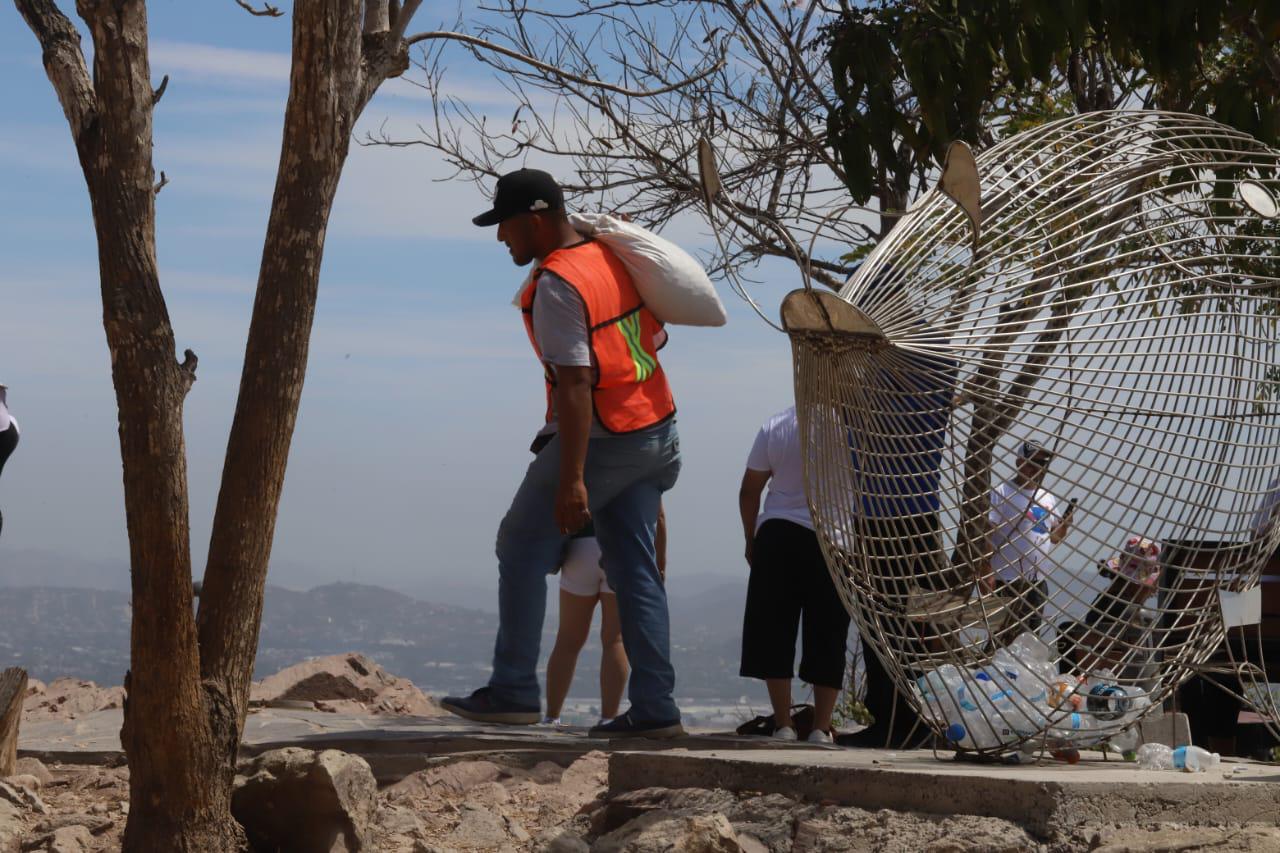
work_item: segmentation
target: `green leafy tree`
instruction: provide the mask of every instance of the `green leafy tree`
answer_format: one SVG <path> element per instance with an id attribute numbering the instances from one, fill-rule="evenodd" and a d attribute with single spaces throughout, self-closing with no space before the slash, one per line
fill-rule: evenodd
<path id="1" fill-rule="evenodd" d="M 982 145 L 1055 116 L 1131 105 L 1202 114 L 1275 145 L 1280 135 L 1280 1 L 1206 0 L 1179 2 L 1140 0 L 881 0 L 861 9 L 848 9 L 826 30 L 833 84 L 839 104 L 828 116 L 829 142 L 843 166 L 846 184 L 858 202 L 879 198 L 883 209 L 900 205 L 911 174 L 941 162 L 949 143 L 958 139 Z"/>

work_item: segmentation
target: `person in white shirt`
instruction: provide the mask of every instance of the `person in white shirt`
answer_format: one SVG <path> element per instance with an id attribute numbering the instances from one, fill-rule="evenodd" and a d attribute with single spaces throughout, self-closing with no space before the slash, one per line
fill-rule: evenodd
<path id="1" fill-rule="evenodd" d="M 988 550 L 991 555 L 990 569 L 983 580 L 984 589 L 1012 598 L 1010 620 L 992 636 L 992 646 L 999 647 L 1006 645 L 1024 631 L 1038 632 L 1043 620 L 1043 608 L 1048 596 L 1048 583 L 1045 575 L 1049 566 L 1049 551 L 1069 532 L 1071 511 L 1059 512 L 1057 498 L 1041 486 L 1053 458 L 1052 453 L 1036 441 L 1026 440 L 1019 449 L 1015 476 L 995 487 L 990 495 Z"/>
<path id="2" fill-rule="evenodd" d="M 809 742 L 832 743 L 831 718 L 846 671 L 846 649 L 850 620 L 831 579 L 811 519 L 805 490 L 802 452 L 796 412 L 794 406 L 770 418 L 759 431 L 748 458 L 738 497 L 750 574 L 744 621 L 740 676 L 765 680 L 773 710 L 774 737 L 793 741 L 798 736 L 790 713 L 797 634 L 802 631 L 803 642 L 799 676 L 814 689 L 814 719 Z M 761 495 L 767 483 L 768 493 L 761 512 Z"/>
<path id="3" fill-rule="evenodd" d="M 0 382 L 0 472 L 2 472 L 5 463 L 16 447 L 19 440 L 19 428 L 16 419 L 12 416 L 7 407 L 7 386 Z M 3 517 L 0 513 L 0 531 L 3 527 Z"/>

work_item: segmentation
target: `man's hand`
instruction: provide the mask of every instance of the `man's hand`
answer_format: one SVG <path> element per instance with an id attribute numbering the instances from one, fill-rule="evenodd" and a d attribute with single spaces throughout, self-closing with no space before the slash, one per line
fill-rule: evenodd
<path id="1" fill-rule="evenodd" d="M 571 535 L 585 527 L 592 520 L 588 504 L 588 494 L 583 480 L 579 478 L 567 482 L 562 479 L 558 487 L 555 505 L 555 519 L 562 534 Z"/>

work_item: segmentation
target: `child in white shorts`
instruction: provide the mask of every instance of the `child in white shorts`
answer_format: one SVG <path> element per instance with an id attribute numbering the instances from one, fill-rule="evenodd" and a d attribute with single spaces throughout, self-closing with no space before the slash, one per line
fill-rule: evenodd
<path id="1" fill-rule="evenodd" d="M 560 572 L 560 589 L 576 596 L 589 597 L 600 595 L 613 595 L 600 562 L 602 554 L 599 544 L 594 536 L 580 536 L 570 540 Z"/>
<path id="2" fill-rule="evenodd" d="M 597 601 L 602 611 L 600 635 L 602 650 L 600 677 L 602 723 L 617 716 L 629 673 L 629 664 L 623 648 L 616 596 L 608 584 L 601 563 L 601 550 L 590 524 L 568 542 L 560 572 L 560 592 L 559 625 L 555 644 L 547 663 L 547 698 L 544 724 L 558 724 L 561 711 L 572 681 L 578 657 L 589 635 Z"/>

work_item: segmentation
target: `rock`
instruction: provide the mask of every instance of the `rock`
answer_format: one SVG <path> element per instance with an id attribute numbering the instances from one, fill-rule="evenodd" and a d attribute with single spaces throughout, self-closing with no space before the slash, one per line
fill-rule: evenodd
<path id="1" fill-rule="evenodd" d="M 237 777 L 232 797 L 232 814 L 244 827 L 251 843 L 261 849 L 331 853 L 369 849 L 369 832 L 376 805 L 376 783 L 368 764 L 361 758 L 333 750 L 316 753 L 302 748 L 290 747 L 263 753 L 251 762 L 244 777 Z"/>
<path id="2" fill-rule="evenodd" d="M 749 797 L 724 812 L 739 834 L 739 841 L 746 850 L 749 846 L 748 839 L 761 843 L 765 848 L 789 850 L 792 845 L 796 821 L 805 819 L 816 810 L 814 806 L 777 793 L 768 795 Z"/>
<path id="3" fill-rule="evenodd" d="M 462 761 L 430 768 L 411 774 L 388 788 L 387 792 L 393 800 L 404 800 L 436 794 L 442 791 L 455 794 L 461 794 L 479 785 L 496 781 L 505 774 L 504 768 L 490 761 Z"/>
<path id="4" fill-rule="evenodd" d="M 511 802 L 511 797 L 504 785 L 491 781 L 482 783 L 470 789 L 467 796 L 468 801 L 480 805 L 492 808 Z"/>
<path id="5" fill-rule="evenodd" d="M 288 702 L 304 702 L 321 709 L 338 712 L 425 716 L 439 716 L 445 713 L 437 702 L 424 694 L 408 680 L 392 675 L 364 655 L 350 653 L 313 659 L 291 666 L 253 685 L 250 700 L 252 704 L 265 705 Z"/>
<path id="6" fill-rule="evenodd" d="M 33 792 L 38 792 L 42 786 L 41 780 L 30 774 L 17 774 L 12 776 L 6 777 L 3 781 L 11 785 L 18 786 Z"/>
<path id="7" fill-rule="evenodd" d="M 733 793 L 719 789 L 712 790 L 697 788 L 670 789 L 666 788 L 645 788 L 621 793 L 610 798 L 602 807 L 591 814 L 591 827 L 594 834 L 605 835 L 648 813 L 659 811 L 675 816 L 685 815 L 689 816 L 730 810 L 738 804 Z"/>
<path id="8" fill-rule="evenodd" d="M 36 777 L 40 782 L 42 786 L 46 786 L 51 783 L 54 779 L 53 775 L 43 763 L 39 759 L 32 757 L 20 757 L 17 762 L 17 773 L 21 775 L 30 775 Z"/>
<path id="9" fill-rule="evenodd" d="M 378 808 L 376 816 L 377 823 L 381 830 L 388 835 L 413 836 L 420 834 L 422 830 L 422 824 L 414 810 L 394 805 L 387 804 Z"/>
<path id="10" fill-rule="evenodd" d="M 882 810 L 874 813 L 852 807 L 816 809 L 810 817 L 798 821 L 791 850 L 795 853 L 834 853 L 838 851 L 877 850 L 886 853 L 916 853 L 923 850 L 932 853 L 1014 853 L 1038 849 L 1037 842 L 1020 827 L 1002 819 L 969 815 L 935 816 Z"/>
<path id="11" fill-rule="evenodd" d="M 4 781 L 0 781 L 0 798 L 5 800 L 26 810 L 34 811 L 39 814 L 48 814 L 49 810 L 36 792 L 27 788 Z"/>
<path id="12" fill-rule="evenodd" d="M 65 827 L 80 825 L 88 829 L 92 835 L 100 835 L 115 825 L 112 819 L 92 814 L 75 813 L 50 817 L 37 824 L 34 831 L 38 833 L 51 833 L 56 830 Z"/>
<path id="13" fill-rule="evenodd" d="M 534 840 L 533 849 L 539 853 L 588 853 L 590 847 L 584 839 L 575 833 L 556 827 L 545 830 Z"/>
<path id="14" fill-rule="evenodd" d="M 685 853 L 741 853 L 742 849 L 734 829 L 724 814 L 717 813 L 689 816 L 675 815 L 666 811 L 654 811 L 643 815 L 599 839 L 591 848 L 592 853 L 666 853 L 671 850 Z"/>
<path id="15" fill-rule="evenodd" d="M 39 851 L 39 853 L 84 853 L 94 848 L 93 837 L 88 828 L 80 824 L 62 827 L 31 839 L 22 845 L 23 851 Z"/>
<path id="16" fill-rule="evenodd" d="M 74 719 L 79 716 L 97 711 L 123 707 L 124 687 L 99 687 L 93 682 L 70 678 L 59 678 L 47 685 L 34 681 L 29 681 L 27 694 L 23 709 L 23 722 L 57 719 Z"/>
<path id="17" fill-rule="evenodd" d="M 608 755 L 601 751 L 592 751 L 581 756 L 566 768 L 560 776 L 559 783 L 561 790 L 577 792 L 584 796 L 584 802 L 594 797 L 600 790 L 608 785 Z"/>
<path id="18" fill-rule="evenodd" d="M 25 832 L 22 812 L 19 807 L 5 800 L 0 800 L 0 853 L 7 853 L 18 850 L 20 842 Z"/>
<path id="19" fill-rule="evenodd" d="M 505 819 L 495 814 L 482 806 L 466 803 L 461 807 L 461 819 L 458 825 L 445 839 L 447 843 L 461 847 L 477 849 L 495 849 L 510 842 Z"/>
<path id="20" fill-rule="evenodd" d="M 506 818 L 506 826 L 508 834 L 516 841 L 522 843 L 530 841 L 531 837 L 529 833 L 519 821 L 507 816 Z"/>
<path id="21" fill-rule="evenodd" d="M 541 761 L 528 771 L 527 778 L 538 784 L 546 785 L 559 783 L 567 769 L 551 761 Z"/>

